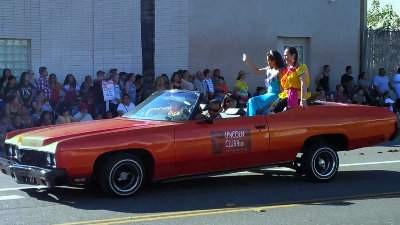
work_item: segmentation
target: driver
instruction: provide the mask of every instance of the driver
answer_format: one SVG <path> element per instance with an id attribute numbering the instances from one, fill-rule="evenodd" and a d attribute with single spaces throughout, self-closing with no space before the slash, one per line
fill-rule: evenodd
<path id="1" fill-rule="evenodd" d="M 207 111 L 204 116 L 209 119 L 214 120 L 214 119 L 218 119 L 222 118 L 220 114 L 222 111 L 221 102 L 215 99 L 214 99 L 210 101 L 208 105 Z"/>
<path id="2" fill-rule="evenodd" d="M 152 116 L 159 115 L 164 116 L 169 120 L 179 121 L 187 119 L 188 115 L 185 112 L 185 105 L 179 101 L 174 99 L 170 99 L 168 100 L 169 106 L 157 108 L 153 108 L 147 111 L 146 114 L 149 115 L 154 115 Z"/>

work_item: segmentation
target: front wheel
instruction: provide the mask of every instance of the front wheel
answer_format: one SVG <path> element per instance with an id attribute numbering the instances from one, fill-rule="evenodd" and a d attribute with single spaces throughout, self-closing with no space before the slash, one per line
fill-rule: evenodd
<path id="1" fill-rule="evenodd" d="M 112 156 L 106 160 L 105 164 L 100 168 L 98 175 L 99 179 L 99 183 L 103 191 L 110 194 L 123 197 L 132 195 L 136 193 L 143 185 L 145 177 L 145 168 L 141 160 L 137 157 L 129 154 L 122 153 Z"/>
<path id="2" fill-rule="evenodd" d="M 313 144 L 308 146 L 303 156 L 303 168 L 305 173 L 307 177 L 314 181 L 319 182 L 326 182 L 334 178 L 338 171 L 339 163 L 339 159 L 337 153 L 334 148 L 328 145 L 324 144 Z"/>

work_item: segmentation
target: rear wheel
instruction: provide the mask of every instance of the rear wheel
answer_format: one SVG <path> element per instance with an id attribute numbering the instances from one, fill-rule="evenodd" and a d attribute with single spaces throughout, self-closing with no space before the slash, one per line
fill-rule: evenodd
<path id="1" fill-rule="evenodd" d="M 337 153 L 333 147 L 329 145 L 321 143 L 316 144 L 312 144 L 306 148 L 306 150 L 302 158 L 302 169 L 307 177 L 312 180 L 318 182 L 325 182 L 330 180 L 334 178 L 338 171 L 339 163 L 339 159 Z"/>
<path id="2" fill-rule="evenodd" d="M 145 168 L 140 158 L 136 157 L 136 156 L 124 153 L 119 153 L 121 154 L 114 155 L 105 160 L 105 164 L 101 166 L 98 172 L 99 183 L 103 191 L 110 194 L 123 197 L 126 196 L 130 196 L 136 193 L 143 185 L 145 177 Z"/>

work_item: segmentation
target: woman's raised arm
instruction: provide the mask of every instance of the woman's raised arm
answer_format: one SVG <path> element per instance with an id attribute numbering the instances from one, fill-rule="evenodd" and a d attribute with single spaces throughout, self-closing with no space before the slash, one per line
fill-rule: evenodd
<path id="1" fill-rule="evenodd" d="M 245 62 L 255 74 L 259 75 L 263 75 L 262 69 L 258 68 L 255 64 L 251 62 L 247 56 L 247 55 L 248 54 L 244 53 L 243 52 L 242 57 L 243 62 Z"/>

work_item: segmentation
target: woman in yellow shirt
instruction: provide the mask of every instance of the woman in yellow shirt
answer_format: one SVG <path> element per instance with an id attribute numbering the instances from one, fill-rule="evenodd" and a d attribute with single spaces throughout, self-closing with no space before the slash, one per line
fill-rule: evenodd
<path id="1" fill-rule="evenodd" d="M 236 80 L 234 87 L 234 93 L 236 97 L 237 97 L 239 101 L 239 105 L 243 106 L 246 105 L 247 102 L 249 97 L 249 88 L 247 82 L 245 81 L 246 75 L 244 71 L 240 71 Z"/>
<path id="2" fill-rule="evenodd" d="M 281 79 L 281 89 L 283 90 L 279 95 L 280 99 L 275 109 L 275 112 L 279 112 L 283 111 L 286 106 L 289 109 L 299 107 L 297 106 L 305 107 L 307 104 L 306 100 L 311 96 L 311 93 L 308 91 L 310 83 L 310 75 L 307 66 L 304 64 L 299 64 L 298 59 L 298 54 L 297 49 L 293 47 L 290 47 L 286 49 L 285 48 L 284 57 L 287 66 L 285 70 L 283 71 Z"/>

